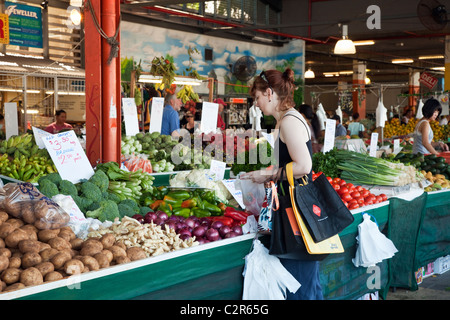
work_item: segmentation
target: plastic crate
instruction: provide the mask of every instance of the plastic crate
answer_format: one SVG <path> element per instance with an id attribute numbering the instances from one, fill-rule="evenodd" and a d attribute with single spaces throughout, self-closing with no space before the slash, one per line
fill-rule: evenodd
<path id="1" fill-rule="evenodd" d="M 450 164 L 450 151 L 446 151 L 448 152 L 442 152 L 437 155 L 440 157 L 444 157 L 446 159 L 446 163 L 449 164 Z"/>

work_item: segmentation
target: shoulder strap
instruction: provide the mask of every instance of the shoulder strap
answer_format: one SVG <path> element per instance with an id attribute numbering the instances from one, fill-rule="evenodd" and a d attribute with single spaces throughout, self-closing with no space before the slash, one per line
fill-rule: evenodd
<path id="1" fill-rule="evenodd" d="M 304 125 L 307 131 L 309 136 L 309 140 L 311 140 L 311 136 L 310 129 L 303 120 L 294 113 L 291 113 L 296 111 L 288 111 L 283 117 L 283 118 L 287 116 L 292 116 L 296 118 L 301 121 Z"/>

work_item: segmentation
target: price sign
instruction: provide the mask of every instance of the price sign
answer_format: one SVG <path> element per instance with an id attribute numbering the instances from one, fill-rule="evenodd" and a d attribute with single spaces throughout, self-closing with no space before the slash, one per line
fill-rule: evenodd
<path id="1" fill-rule="evenodd" d="M 122 101 L 123 114 L 125 126 L 125 131 L 127 136 L 133 136 L 140 132 L 139 131 L 138 119 L 137 110 L 134 98 L 123 98 Z"/>
<path id="2" fill-rule="evenodd" d="M 376 157 L 377 148 L 378 138 L 378 133 L 374 132 L 372 132 L 371 136 L 370 147 L 370 151 L 369 155 L 373 157 Z"/>
<path id="3" fill-rule="evenodd" d="M 163 113 L 164 107 L 164 98 L 155 97 L 152 99 L 151 114 L 149 131 L 150 133 L 155 132 L 161 132 L 162 122 Z"/>
<path id="4" fill-rule="evenodd" d="M 216 181 L 223 180 L 225 172 L 226 164 L 227 163 L 215 160 L 211 160 L 209 176 L 210 175 L 214 181 Z"/>
<path id="5" fill-rule="evenodd" d="M 33 126 L 32 128 L 35 141 L 39 148 L 40 149 L 44 149 L 45 147 L 45 145 L 42 137 L 44 137 L 52 134 L 48 132 L 40 129 Z"/>
<path id="6" fill-rule="evenodd" d="M 335 136 L 336 120 L 332 119 L 326 119 L 326 123 L 325 132 L 324 142 L 323 153 L 325 153 L 333 149 L 334 147 L 335 140 Z"/>
<path id="7" fill-rule="evenodd" d="M 206 133 L 215 132 L 217 128 L 218 110 L 218 104 L 216 103 L 203 102 L 202 106 L 201 131 L 206 134 Z"/>
<path id="8" fill-rule="evenodd" d="M 84 179 L 88 179 L 95 173 L 80 143 L 73 130 L 69 131 L 63 132 L 57 134 L 46 136 L 42 138 L 47 149 L 62 179 L 68 180 L 73 183 L 77 183 Z"/>

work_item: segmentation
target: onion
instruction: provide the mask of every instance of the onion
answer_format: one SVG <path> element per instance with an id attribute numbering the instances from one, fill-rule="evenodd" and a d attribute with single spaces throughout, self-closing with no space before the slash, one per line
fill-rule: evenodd
<path id="1" fill-rule="evenodd" d="M 184 241 L 190 238 L 192 236 L 190 236 L 186 234 L 182 234 L 181 236 L 180 234 L 180 239 Z"/>
<path id="2" fill-rule="evenodd" d="M 159 216 L 154 212 L 149 212 L 145 214 L 144 219 L 157 220 L 155 219 Z"/>
<path id="3" fill-rule="evenodd" d="M 188 235 L 190 237 L 192 236 L 191 232 L 186 228 L 184 228 L 180 229 L 177 233 L 180 235 L 180 239 L 182 235 Z"/>
<path id="4" fill-rule="evenodd" d="M 228 232 L 227 234 L 225 234 L 224 238 L 230 238 L 238 236 L 238 234 L 236 233 L 237 232 L 232 231 Z"/>
<path id="5" fill-rule="evenodd" d="M 166 213 L 162 211 L 157 211 L 157 214 L 158 218 L 162 219 L 163 220 L 167 220 L 168 218 L 168 217 L 167 213 Z"/>
<path id="6" fill-rule="evenodd" d="M 155 224 L 159 226 L 162 226 L 160 225 L 164 224 L 165 220 L 164 220 L 159 217 L 157 218 L 152 222 Z"/>
<path id="7" fill-rule="evenodd" d="M 231 232 L 231 228 L 228 226 L 225 225 L 223 226 L 219 229 L 219 233 L 223 238 L 227 233 Z"/>
<path id="8" fill-rule="evenodd" d="M 198 243 L 201 244 L 207 243 L 211 242 L 203 237 L 196 237 L 196 241 L 200 242 Z"/>
<path id="9" fill-rule="evenodd" d="M 136 214 L 137 215 L 133 215 L 132 218 L 135 219 L 141 223 L 144 223 L 144 217 L 142 215 Z"/>
<path id="10" fill-rule="evenodd" d="M 209 228 L 206 232 L 206 238 L 211 241 L 215 241 L 220 239 L 220 235 L 217 229 L 211 228 Z"/>
<path id="11" fill-rule="evenodd" d="M 238 234 L 238 235 L 242 235 L 243 234 L 242 227 L 237 225 L 235 227 L 234 225 L 231 229 L 231 231 L 232 231 Z"/>
<path id="12" fill-rule="evenodd" d="M 165 225 L 166 225 L 170 228 L 175 230 L 176 226 L 176 222 L 173 220 L 167 220 L 169 221 L 165 221 L 164 224 Z"/>
<path id="13" fill-rule="evenodd" d="M 184 219 L 184 223 L 191 228 L 194 228 L 199 225 L 198 221 L 197 221 L 191 217 Z"/>
<path id="14" fill-rule="evenodd" d="M 200 226 L 202 225 L 195 227 L 192 232 L 193 235 L 197 237 L 203 237 L 205 235 L 207 228 L 204 226 Z"/>
<path id="15" fill-rule="evenodd" d="M 212 221 L 211 228 L 217 229 L 219 229 L 223 226 L 224 226 L 223 222 L 218 220 L 213 222 Z"/>

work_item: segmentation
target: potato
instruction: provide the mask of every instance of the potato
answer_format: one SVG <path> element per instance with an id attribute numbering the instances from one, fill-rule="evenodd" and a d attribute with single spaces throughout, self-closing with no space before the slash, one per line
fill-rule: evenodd
<path id="1" fill-rule="evenodd" d="M 9 292 L 25 288 L 26 286 L 22 283 L 18 282 L 6 287 L 3 291 L 4 292 Z"/>
<path id="2" fill-rule="evenodd" d="M 4 256 L 8 258 L 10 258 L 12 254 L 10 249 L 6 248 L 0 248 L 0 256 Z"/>
<path id="3" fill-rule="evenodd" d="M 1 272 L 5 270 L 9 267 L 9 258 L 4 256 L 0 256 L 0 272 Z"/>
<path id="4" fill-rule="evenodd" d="M 99 270 L 100 268 L 98 261 L 93 257 L 91 256 L 82 256 L 78 259 L 90 270 L 88 271 L 92 271 Z"/>
<path id="5" fill-rule="evenodd" d="M 9 216 L 5 211 L 0 211 L 0 224 L 1 224 L 6 221 L 8 220 Z"/>
<path id="6" fill-rule="evenodd" d="M 7 286 L 5 282 L 4 284 L 4 282 L 0 280 L 0 292 L 4 290 Z"/>
<path id="7" fill-rule="evenodd" d="M 11 218 L 7 220 L 6 221 L 6 222 L 11 224 L 15 226 L 17 227 L 15 228 L 18 228 L 24 225 L 24 221 L 23 221 L 20 219 L 15 218 Z"/>
<path id="8" fill-rule="evenodd" d="M 63 268 L 64 264 L 69 260 L 72 258 L 71 255 L 66 252 L 60 252 L 58 253 L 50 259 L 50 261 L 54 266 L 55 270 L 57 270 Z"/>
<path id="9" fill-rule="evenodd" d="M 63 279 L 63 276 L 60 272 L 56 271 L 52 271 L 45 275 L 44 279 L 46 282 L 59 280 Z"/>
<path id="10" fill-rule="evenodd" d="M 51 248 L 51 246 L 47 243 L 42 242 L 38 241 L 39 242 L 39 246 L 40 248 L 39 252 L 43 251 L 43 250 Z"/>
<path id="11" fill-rule="evenodd" d="M 70 240 L 71 246 L 72 244 L 72 249 L 76 250 L 80 250 L 82 247 L 83 242 L 84 244 L 84 240 L 79 238 L 75 238 L 75 239 Z"/>
<path id="12" fill-rule="evenodd" d="M 59 251 L 53 248 L 49 248 L 42 250 L 40 253 L 43 262 L 48 261 L 54 256 L 58 253 L 59 253 Z"/>
<path id="13" fill-rule="evenodd" d="M 36 240 L 21 240 L 18 244 L 18 248 L 22 253 L 31 252 L 40 252 L 41 250 L 40 242 Z"/>
<path id="14" fill-rule="evenodd" d="M 29 235 L 29 239 L 32 240 L 38 240 L 38 235 L 37 237 L 38 230 L 37 228 L 30 224 L 23 225 L 25 226 L 20 227 L 20 229 L 25 230 Z"/>
<path id="15" fill-rule="evenodd" d="M 11 232 L 5 239 L 5 245 L 11 248 L 16 248 L 18 244 L 21 240 L 25 240 L 29 239 L 29 234 L 25 231 L 19 228 L 18 228 Z"/>
<path id="16" fill-rule="evenodd" d="M 110 262 L 109 259 L 105 253 L 98 253 L 94 255 L 94 257 L 97 261 L 99 265 L 99 268 L 105 268 L 110 266 Z"/>
<path id="17" fill-rule="evenodd" d="M 100 240 L 100 241 L 102 244 L 104 249 L 107 249 L 114 245 L 114 244 L 116 240 L 114 235 L 110 233 L 105 233 L 107 234 L 104 234 Z"/>
<path id="18" fill-rule="evenodd" d="M 111 251 L 106 249 L 103 249 L 101 253 L 105 254 L 108 259 L 108 262 L 111 263 L 113 261 L 114 257 Z"/>
<path id="19" fill-rule="evenodd" d="M 60 229 L 50 229 L 48 230 L 40 230 L 38 233 L 38 239 L 43 242 L 47 242 L 46 243 L 51 239 L 59 235 Z"/>
<path id="20" fill-rule="evenodd" d="M 48 243 L 51 247 L 56 249 L 60 251 L 66 249 L 71 249 L 71 245 L 70 242 L 58 236 L 49 240 Z"/>
<path id="21" fill-rule="evenodd" d="M 69 230 L 61 228 L 61 230 L 59 234 L 58 233 L 58 237 L 60 237 L 70 242 L 72 240 L 76 238 L 76 237 L 75 233 L 71 230 Z"/>
<path id="22" fill-rule="evenodd" d="M 142 248 L 136 247 L 131 247 L 126 250 L 127 257 L 132 261 L 143 259 L 147 257 L 145 252 Z"/>
<path id="23" fill-rule="evenodd" d="M 38 252 L 28 252 L 24 254 L 22 258 L 22 267 L 25 269 L 32 267 L 42 262 L 42 258 Z"/>
<path id="24" fill-rule="evenodd" d="M 127 249 L 126 245 L 121 241 L 117 241 L 113 244 L 116 246 L 118 246 L 125 250 Z"/>
<path id="25" fill-rule="evenodd" d="M 69 275 L 80 274 L 82 273 L 84 269 L 84 265 L 80 260 L 76 259 L 71 259 L 67 261 L 64 266 L 64 271 Z"/>
<path id="26" fill-rule="evenodd" d="M 43 277 L 41 273 L 38 269 L 34 267 L 32 267 L 25 269 L 20 275 L 20 282 L 24 284 L 26 286 L 38 285 L 43 283 Z"/>
<path id="27" fill-rule="evenodd" d="M 12 284 L 19 281 L 22 270 L 21 270 L 17 268 L 8 268 L 2 272 L 1 276 L 1 280 L 5 282 L 8 285 Z"/>
<path id="28" fill-rule="evenodd" d="M 7 267 L 12 268 L 20 268 L 22 263 L 21 257 L 18 257 L 17 256 L 9 258 L 9 266 Z"/>
<path id="29" fill-rule="evenodd" d="M 42 262 L 36 265 L 35 268 L 37 268 L 39 270 L 43 277 L 44 277 L 49 273 L 53 271 L 54 271 L 54 265 L 50 262 L 46 261 L 48 262 Z"/>
<path id="30" fill-rule="evenodd" d="M 118 256 L 115 260 L 116 263 L 119 264 L 126 263 L 132 261 L 126 256 Z"/>
<path id="31" fill-rule="evenodd" d="M 98 253 L 99 253 L 103 250 L 103 246 L 101 242 L 97 240 L 87 239 L 82 245 L 82 247 L 80 251 L 80 254 L 84 256 L 85 255 L 93 256 Z"/>
<path id="32" fill-rule="evenodd" d="M 5 248 L 6 245 L 3 239 L 1 237 L 0 239 L 0 248 Z"/>
<path id="33" fill-rule="evenodd" d="M 17 227 L 12 224 L 5 222 L 1 225 L 0 226 L 0 238 L 4 239 L 11 233 L 16 229 L 16 228 Z"/>
<path id="34" fill-rule="evenodd" d="M 116 245 L 114 245 L 108 249 L 112 252 L 114 260 L 118 260 L 116 259 L 121 256 L 126 256 L 126 251 L 122 248 Z"/>

